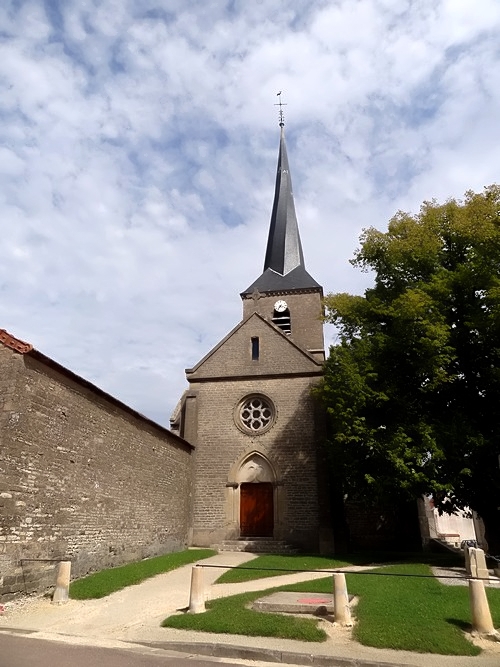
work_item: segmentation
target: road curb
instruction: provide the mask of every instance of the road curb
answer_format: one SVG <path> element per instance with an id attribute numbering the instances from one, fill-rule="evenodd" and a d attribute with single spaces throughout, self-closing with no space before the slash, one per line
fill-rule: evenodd
<path id="1" fill-rule="evenodd" d="M 396 663 L 382 661 L 335 657 L 331 655 L 302 653 L 255 647 L 251 647 L 205 642 L 136 642 L 148 647 L 212 657 L 254 660 L 298 665 L 324 667 L 411 667 L 411 663 Z"/>

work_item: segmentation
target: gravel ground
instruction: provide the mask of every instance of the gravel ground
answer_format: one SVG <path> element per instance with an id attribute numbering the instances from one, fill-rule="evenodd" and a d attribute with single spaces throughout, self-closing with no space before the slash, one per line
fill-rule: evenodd
<path id="1" fill-rule="evenodd" d="M 435 577 L 444 585 L 451 585 L 458 586 L 456 585 L 467 586 L 468 584 L 469 578 L 464 568 L 460 567 L 443 568 L 433 567 L 432 571 Z M 500 578 L 493 576 L 493 571 L 490 569 L 490 580 L 484 582 L 486 586 L 490 587 L 499 588 L 500 586 Z"/>

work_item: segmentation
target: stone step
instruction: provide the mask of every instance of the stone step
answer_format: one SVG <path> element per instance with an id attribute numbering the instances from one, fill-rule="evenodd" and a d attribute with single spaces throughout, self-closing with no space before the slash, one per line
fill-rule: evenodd
<path id="1" fill-rule="evenodd" d="M 437 549 L 442 551 L 445 550 L 450 551 L 459 555 L 463 555 L 463 551 L 460 546 L 460 542 L 450 542 L 444 539 L 440 538 L 431 538 L 431 542 Z"/>
<path id="2" fill-rule="evenodd" d="M 261 538 L 247 538 L 249 539 L 227 540 L 217 545 L 213 545 L 212 548 L 222 551 L 244 552 L 289 555 L 297 554 L 299 550 L 284 541 Z"/>

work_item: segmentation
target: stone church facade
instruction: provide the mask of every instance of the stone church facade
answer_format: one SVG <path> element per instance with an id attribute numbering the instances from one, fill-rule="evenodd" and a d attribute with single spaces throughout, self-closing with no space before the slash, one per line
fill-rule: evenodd
<path id="1" fill-rule="evenodd" d="M 186 371 L 189 387 L 171 420 L 172 428 L 195 446 L 192 544 L 199 546 L 220 544 L 228 540 L 247 540 L 255 547 L 255 538 L 284 541 L 303 549 L 317 551 L 320 547 L 320 514 L 317 448 L 321 425 L 311 394 L 311 388 L 321 378 L 324 353 L 322 314 L 322 288 L 306 271 L 295 210 L 283 126 L 281 132 L 275 194 L 263 273 L 242 294 L 243 320 L 194 367 Z"/>

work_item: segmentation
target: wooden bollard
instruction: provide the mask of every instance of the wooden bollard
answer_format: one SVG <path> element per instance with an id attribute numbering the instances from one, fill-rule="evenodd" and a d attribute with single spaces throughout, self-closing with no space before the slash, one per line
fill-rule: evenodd
<path id="1" fill-rule="evenodd" d="M 197 565 L 192 567 L 191 584 L 190 592 L 189 609 L 188 608 L 189 613 L 195 614 L 202 613 L 206 611 L 205 607 L 204 590 L 203 570 L 202 566 Z"/>
<path id="2" fill-rule="evenodd" d="M 57 565 L 56 586 L 52 600 L 53 603 L 66 603 L 69 598 L 69 589 L 71 573 L 71 561 L 62 561 Z"/>
<path id="3" fill-rule="evenodd" d="M 469 579 L 469 594 L 472 622 L 472 630 L 473 634 L 486 635 L 491 638 L 496 640 L 500 640 L 500 635 L 494 628 L 483 581 L 478 579 Z"/>
<path id="4" fill-rule="evenodd" d="M 334 598 L 334 618 L 336 623 L 349 627 L 353 625 L 351 616 L 348 592 L 344 573 L 334 573 L 333 576 Z"/>

